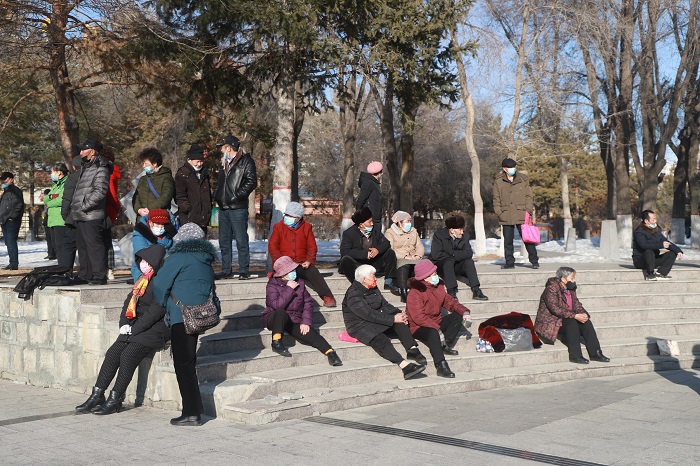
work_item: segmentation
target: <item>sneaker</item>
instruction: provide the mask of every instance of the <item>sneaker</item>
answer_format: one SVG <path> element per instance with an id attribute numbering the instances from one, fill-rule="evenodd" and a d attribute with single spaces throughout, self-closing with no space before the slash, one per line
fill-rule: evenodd
<path id="1" fill-rule="evenodd" d="M 336 307 L 337 304 L 335 298 L 332 296 L 322 296 L 323 304 L 326 307 Z"/>
<path id="2" fill-rule="evenodd" d="M 108 270 L 107 279 L 110 280 L 110 281 L 115 279 L 115 277 L 112 269 L 110 269 Z"/>
<path id="3" fill-rule="evenodd" d="M 409 363 L 409 364 L 405 366 L 402 370 L 403 374 L 405 380 L 411 379 L 425 370 L 426 366 L 421 365 L 413 363 Z"/>
<path id="4" fill-rule="evenodd" d="M 652 272 L 653 273 L 645 273 L 644 275 L 644 279 L 648 281 L 655 281 L 657 280 L 657 276 L 656 274 Z"/>
<path id="5" fill-rule="evenodd" d="M 501 269 L 513 269 L 515 268 L 514 264 L 506 264 L 501 266 Z"/>
<path id="6" fill-rule="evenodd" d="M 249 280 L 251 278 L 249 273 L 240 273 L 239 276 L 239 280 Z"/>
<path id="7" fill-rule="evenodd" d="M 226 273 L 222 272 L 223 273 L 217 274 L 215 276 L 215 280 L 230 279 L 231 279 L 235 277 L 235 274 L 231 272 Z"/>
<path id="8" fill-rule="evenodd" d="M 656 274 L 657 280 L 670 280 L 672 277 L 669 275 L 660 274 Z"/>

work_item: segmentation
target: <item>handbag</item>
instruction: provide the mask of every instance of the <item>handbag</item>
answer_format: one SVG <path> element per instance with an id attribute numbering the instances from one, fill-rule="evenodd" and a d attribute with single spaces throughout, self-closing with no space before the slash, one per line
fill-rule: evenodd
<path id="1" fill-rule="evenodd" d="M 521 228 L 521 234 L 523 242 L 530 244 L 540 244 L 540 237 L 539 228 L 531 223 L 533 222 L 530 217 L 529 212 L 525 211 L 525 222 Z"/>
<path id="2" fill-rule="evenodd" d="M 186 334 L 198 334 L 210 329 L 219 324 L 220 320 L 220 311 L 213 300 L 213 285 L 209 297 L 204 303 L 190 306 L 183 304 L 171 291 L 170 296 L 171 300 L 181 309 Z"/>

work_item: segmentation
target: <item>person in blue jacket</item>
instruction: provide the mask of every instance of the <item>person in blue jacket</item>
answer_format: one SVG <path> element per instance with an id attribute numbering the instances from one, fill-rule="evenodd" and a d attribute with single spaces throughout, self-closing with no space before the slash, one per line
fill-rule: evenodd
<path id="1" fill-rule="evenodd" d="M 154 244 L 159 244 L 165 248 L 166 252 L 169 251 L 173 244 L 173 237 L 177 231 L 174 226 L 171 215 L 166 209 L 153 209 L 146 215 L 140 218 L 135 226 L 132 238 L 133 251 L 136 256 L 139 251 Z M 137 281 L 141 274 L 138 264 L 135 260 L 131 265 L 131 270 L 133 281 Z"/>

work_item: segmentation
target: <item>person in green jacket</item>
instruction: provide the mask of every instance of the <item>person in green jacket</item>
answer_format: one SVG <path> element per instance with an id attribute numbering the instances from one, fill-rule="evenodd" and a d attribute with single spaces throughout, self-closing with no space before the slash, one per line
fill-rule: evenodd
<path id="1" fill-rule="evenodd" d="M 139 218 L 148 214 L 151 209 L 165 209 L 169 211 L 171 207 L 171 203 L 175 192 L 175 185 L 172 173 L 169 167 L 163 167 L 163 157 L 160 151 L 154 148 L 149 148 L 142 151 L 139 156 L 144 168 L 145 176 L 141 177 L 138 183 L 134 197 L 133 202 L 134 209 L 137 213 Z"/>
<path id="2" fill-rule="evenodd" d="M 54 183 L 48 193 L 42 198 L 47 210 L 46 228 L 50 230 L 50 235 L 59 265 L 68 265 L 70 258 L 66 256 L 67 249 L 64 245 L 64 241 L 66 233 L 66 225 L 61 213 L 65 183 L 68 178 L 68 168 L 64 163 L 58 162 L 53 165 L 51 171 L 51 179 Z"/>

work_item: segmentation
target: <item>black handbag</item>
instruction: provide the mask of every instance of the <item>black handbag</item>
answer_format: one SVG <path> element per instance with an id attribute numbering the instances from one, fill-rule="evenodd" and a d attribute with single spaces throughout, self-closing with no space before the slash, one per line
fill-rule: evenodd
<path id="1" fill-rule="evenodd" d="M 181 309 L 185 330 L 187 334 L 199 334 L 219 324 L 220 320 L 220 310 L 213 301 L 213 285 L 208 300 L 201 304 L 188 306 L 183 303 L 171 292 L 170 297 L 177 306 Z"/>

